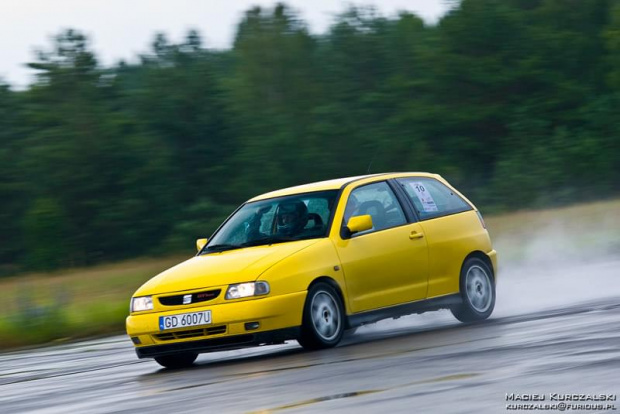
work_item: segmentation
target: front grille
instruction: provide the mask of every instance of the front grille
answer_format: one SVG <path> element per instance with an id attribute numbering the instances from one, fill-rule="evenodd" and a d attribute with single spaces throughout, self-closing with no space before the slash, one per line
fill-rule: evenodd
<path id="1" fill-rule="evenodd" d="M 191 295 L 191 304 L 195 303 L 208 301 L 217 298 L 221 292 L 221 289 L 212 290 L 192 293 Z M 183 300 L 185 295 L 175 295 L 169 296 L 160 297 L 159 300 L 160 303 L 165 306 L 171 306 L 184 305 Z"/>
<path id="2" fill-rule="evenodd" d="M 152 335 L 158 340 L 163 341 L 178 339 L 183 339 L 208 336 L 226 333 L 226 325 L 222 325 L 214 327 L 177 331 L 157 334 Z"/>

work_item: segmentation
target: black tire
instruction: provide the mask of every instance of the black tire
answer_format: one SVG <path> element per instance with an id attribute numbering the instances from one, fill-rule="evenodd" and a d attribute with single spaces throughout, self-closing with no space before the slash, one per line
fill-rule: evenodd
<path id="1" fill-rule="evenodd" d="M 308 293 L 304 307 L 301 333 L 298 342 L 305 348 L 311 350 L 323 349 L 333 347 L 339 343 L 343 336 L 345 324 L 344 308 L 339 295 L 333 287 L 327 283 L 319 282 L 311 287 Z"/>
<path id="2" fill-rule="evenodd" d="M 165 356 L 155 357 L 156 362 L 163 366 L 163 367 L 172 369 L 185 368 L 193 365 L 194 362 L 197 358 L 198 354 L 194 353 L 180 353 L 182 354 L 169 355 Z"/>
<path id="3" fill-rule="evenodd" d="M 460 292 L 463 303 L 450 309 L 452 313 L 460 322 L 471 322 L 480 321 L 486 319 L 492 314 L 496 299 L 495 281 L 491 270 L 487 264 L 479 258 L 474 257 L 466 260 L 462 267 L 460 278 Z"/>

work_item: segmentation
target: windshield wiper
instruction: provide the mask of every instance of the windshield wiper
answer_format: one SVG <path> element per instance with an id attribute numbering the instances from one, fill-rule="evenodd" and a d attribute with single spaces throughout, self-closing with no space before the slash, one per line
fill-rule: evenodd
<path id="1" fill-rule="evenodd" d="M 265 237 L 243 243 L 238 245 L 234 244 L 217 244 L 206 247 L 201 253 L 201 254 L 213 252 L 219 252 L 236 249 L 247 247 L 262 245 L 269 245 L 273 244 L 299 240 L 301 239 L 293 237 L 285 236 L 272 236 L 268 237 Z"/>
<path id="2" fill-rule="evenodd" d="M 272 244 L 293 241 L 297 240 L 296 238 L 283 236 L 272 236 L 270 237 L 265 237 L 250 241 L 242 244 L 243 247 L 262 245 L 267 244 L 271 245 Z"/>
<path id="3" fill-rule="evenodd" d="M 210 252 L 221 252 L 223 251 L 237 249 L 242 247 L 244 246 L 232 244 L 216 244 L 214 245 L 209 246 L 201 253 Z"/>

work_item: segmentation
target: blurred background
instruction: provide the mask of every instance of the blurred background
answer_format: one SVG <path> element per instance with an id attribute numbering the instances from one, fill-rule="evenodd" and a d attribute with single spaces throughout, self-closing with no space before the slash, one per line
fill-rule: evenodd
<path id="1" fill-rule="evenodd" d="M 27 87 L 13 87 L 9 81 L 0 82 L 0 272 L 6 299 L 0 334 L 29 322 L 43 328 L 47 317 L 59 321 L 45 339 L 67 336 L 83 322 L 82 334 L 121 329 L 130 294 L 147 278 L 193 253 L 195 238 L 208 236 L 245 199 L 270 190 L 330 178 L 388 171 L 428 171 L 441 174 L 470 198 L 486 215 L 502 215 L 517 210 L 551 208 L 610 199 L 594 209 L 571 210 L 563 221 L 587 232 L 604 213 L 613 216 L 600 229 L 608 232 L 618 225 L 620 182 L 620 3 L 614 0 L 462 0 L 442 3 L 446 12 L 435 21 L 426 21 L 409 11 L 390 15 L 370 6 L 344 6 L 323 32 L 311 32 L 300 11 L 283 3 L 240 11 L 231 47 L 213 49 L 204 43 L 202 30 L 189 30 L 180 42 L 172 42 L 165 33 L 153 33 L 150 51 L 113 64 L 102 64 L 92 46 L 92 38 L 78 27 L 60 30 L 27 64 L 37 78 Z M 523 230 L 508 218 L 497 220 L 496 228 L 513 234 Z M 618 238 L 607 233 L 603 249 L 620 252 Z M 88 305 L 101 321 L 83 320 Z M 20 341 L 6 333 L 4 345 Z M 575 224 L 576 219 L 586 216 L 586 224 Z"/>

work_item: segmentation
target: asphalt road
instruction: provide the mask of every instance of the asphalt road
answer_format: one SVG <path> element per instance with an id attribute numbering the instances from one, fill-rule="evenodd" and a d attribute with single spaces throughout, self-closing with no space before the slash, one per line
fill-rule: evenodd
<path id="1" fill-rule="evenodd" d="M 154 361 L 137 359 L 128 338 L 117 337 L 25 351 L 0 354 L 0 413 L 28 412 L 69 413 L 124 412 L 130 413 L 221 412 L 340 412 L 497 413 L 508 412 L 506 405 L 524 402 L 506 400 L 506 394 L 542 394 L 550 405 L 550 393 L 611 394 L 620 397 L 620 259 L 550 268 L 508 270 L 499 282 L 497 310 L 489 321 L 473 325 L 460 324 L 446 311 L 406 317 L 361 328 L 335 349 L 306 353 L 294 341 L 284 345 L 201 355 L 193 368 L 173 371 L 161 369 Z M 620 411 L 620 401 L 605 401 L 610 404 Z M 614 412 L 602 410 L 577 412 Z"/>

